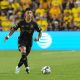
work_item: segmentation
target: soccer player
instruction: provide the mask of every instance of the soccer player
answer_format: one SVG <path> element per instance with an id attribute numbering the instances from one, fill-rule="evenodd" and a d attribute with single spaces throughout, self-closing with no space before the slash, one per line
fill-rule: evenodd
<path id="1" fill-rule="evenodd" d="M 21 58 L 17 66 L 16 67 L 16 73 L 19 73 L 20 72 L 20 68 L 24 63 L 25 69 L 26 67 L 26 72 L 29 73 L 30 71 L 30 69 L 28 63 L 27 57 L 30 52 L 32 44 L 32 39 L 33 41 L 32 37 L 35 30 L 38 32 L 39 32 L 38 37 L 33 39 L 36 41 L 39 41 L 39 37 L 40 38 L 42 34 L 41 29 L 40 29 L 35 21 L 33 21 L 33 11 L 29 8 L 28 7 L 25 11 L 24 15 L 24 19 L 19 22 L 16 26 L 12 27 L 9 34 L 5 37 L 5 42 L 8 38 L 9 39 L 10 36 L 19 28 L 20 28 L 20 36 L 18 38 L 18 46 L 19 50 L 21 53 Z"/>

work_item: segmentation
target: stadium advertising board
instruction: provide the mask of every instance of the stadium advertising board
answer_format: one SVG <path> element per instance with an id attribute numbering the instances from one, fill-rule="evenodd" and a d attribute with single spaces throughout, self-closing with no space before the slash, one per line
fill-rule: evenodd
<path id="1" fill-rule="evenodd" d="M 33 41 L 33 42 L 32 50 L 80 50 L 80 32 L 57 32 L 59 31 L 55 32 L 50 31 L 48 32 L 44 32 L 43 31 L 42 36 L 39 41 L 40 42 L 37 42 Z M 0 50 L 17 50 L 18 48 L 18 44 L 17 40 L 19 35 L 19 32 L 15 32 L 5 43 L 4 41 L 4 37 L 10 32 L 0 32 Z M 37 32 L 35 32 L 33 38 L 38 36 L 36 36 L 37 34 Z"/>

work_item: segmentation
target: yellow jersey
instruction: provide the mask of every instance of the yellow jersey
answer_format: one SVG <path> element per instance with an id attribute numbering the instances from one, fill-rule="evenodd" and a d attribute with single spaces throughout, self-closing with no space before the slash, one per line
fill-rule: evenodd
<path id="1" fill-rule="evenodd" d="M 38 10 L 37 8 L 35 12 L 37 16 L 38 14 L 40 17 L 44 16 L 45 10 L 46 9 L 42 9 L 38 8 Z"/>
<path id="2" fill-rule="evenodd" d="M 9 2 L 4 0 L 0 2 L 0 5 L 1 9 L 5 9 L 9 7 Z"/>
<path id="3" fill-rule="evenodd" d="M 80 27 L 80 17 L 75 17 L 73 21 L 74 21 L 75 24 L 76 22 L 76 26 L 79 27 Z"/>
<path id="4" fill-rule="evenodd" d="M 42 31 L 48 30 L 47 29 L 48 24 L 47 20 L 38 20 L 37 23 L 39 26 L 40 28 L 41 26 Z"/>

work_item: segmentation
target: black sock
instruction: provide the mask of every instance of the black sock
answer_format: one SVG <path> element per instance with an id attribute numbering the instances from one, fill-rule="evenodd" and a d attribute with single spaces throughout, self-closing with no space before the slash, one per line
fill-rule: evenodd
<path id="1" fill-rule="evenodd" d="M 27 57 L 25 57 L 24 62 L 24 66 L 27 67 L 28 67 L 28 62 Z"/>
<path id="2" fill-rule="evenodd" d="M 21 67 L 23 64 L 23 58 L 21 58 L 18 64 L 18 67 Z"/>
<path id="3" fill-rule="evenodd" d="M 18 64 L 18 67 L 21 67 L 23 65 L 24 61 L 25 55 L 22 55 L 22 56 Z M 23 53 L 22 52 L 22 54 L 23 54 Z"/>

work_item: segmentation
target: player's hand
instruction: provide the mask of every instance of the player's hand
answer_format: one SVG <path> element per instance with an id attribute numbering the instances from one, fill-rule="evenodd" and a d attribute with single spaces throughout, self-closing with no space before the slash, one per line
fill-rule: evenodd
<path id="1" fill-rule="evenodd" d="M 8 40 L 9 38 L 7 35 L 4 39 L 4 41 Z"/>
<path id="2" fill-rule="evenodd" d="M 39 41 L 39 38 L 34 38 L 34 41 Z"/>

